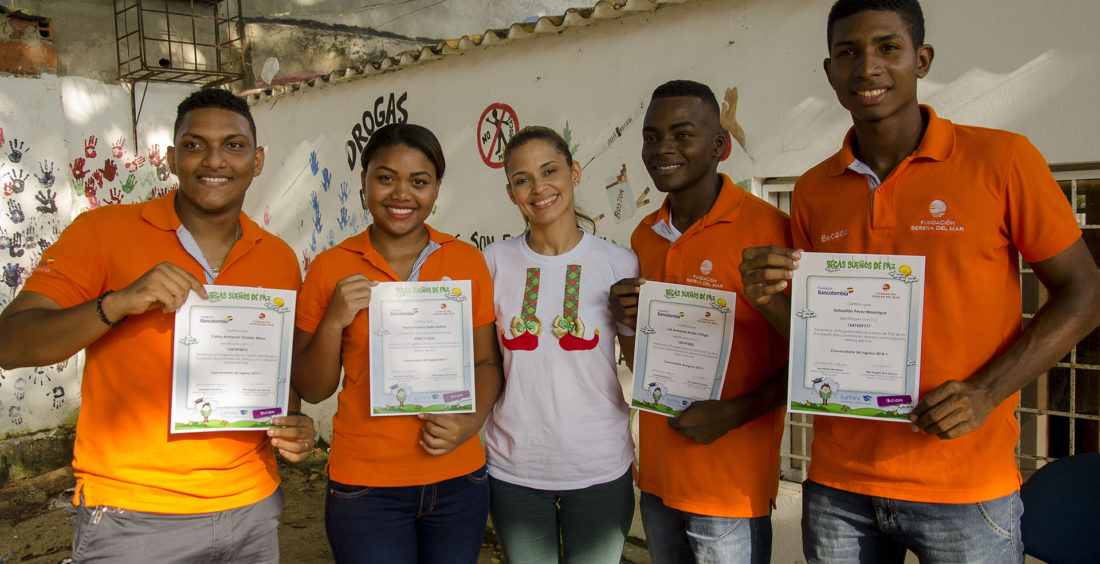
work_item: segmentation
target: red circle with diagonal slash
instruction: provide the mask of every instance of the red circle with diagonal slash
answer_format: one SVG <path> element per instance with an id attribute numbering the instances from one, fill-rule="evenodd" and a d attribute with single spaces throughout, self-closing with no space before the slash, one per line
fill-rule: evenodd
<path id="1" fill-rule="evenodd" d="M 486 108 L 480 117 L 477 132 L 477 137 L 479 152 L 484 163 L 491 168 L 500 168 L 504 166 L 502 155 L 504 146 L 508 141 L 520 129 L 516 113 L 509 105 L 501 103 L 493 103 Z"/>

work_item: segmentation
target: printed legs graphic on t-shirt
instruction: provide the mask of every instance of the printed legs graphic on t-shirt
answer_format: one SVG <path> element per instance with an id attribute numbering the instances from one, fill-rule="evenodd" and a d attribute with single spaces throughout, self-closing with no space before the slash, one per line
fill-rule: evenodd
<path id="1" fill-rule="evenodd" d="M 511 339 L 507 338 L 502 330 L 502 344 L 510 350 L 534 350 L 538 344 L 538 337 L 542 330 L 542 322 L 536 315 L 536 311 L 539 291 L 540 269 L 534 267 L 527 269 L 521 312 L 521 316 L 512 318 L 510 330 L 513 336 Z"/>
<path id="2" fill-rule="evenodd" d="M 594 338 L 588 340 L 584 340 L 585 328 L 579 314 L 581 265 L 567 265 L 566 272 L 563 305 L 563 313 L 555 318 L 552 325 L 552 332 L 564 350 L 590 350 L 595 348 L 599 341 L 599 330 L 595 330 Z M 538 338 L 543 328 L 542 321 L 537 317 L 536 312 L 539 291 L 540 269 L 535 267 L 527 269 L 521 314 L 513 317 L 510 325 L 511 339 L 502 332 L 501 344 L 510 350 L 534 350 L 538 345 Z"/>
<path id="3" fill-rule="evenodd" d="M 567 265 L 563 306 L 563 313 L 554 319 L 552 331 L 559 340 L 560 346 L 565 350 L 591 350 L 597 346 L 599 339 L 598 328 L 591 340 L 584 340 L 585 329 L 578 312 L 579 308 L 581 265 Z"/>

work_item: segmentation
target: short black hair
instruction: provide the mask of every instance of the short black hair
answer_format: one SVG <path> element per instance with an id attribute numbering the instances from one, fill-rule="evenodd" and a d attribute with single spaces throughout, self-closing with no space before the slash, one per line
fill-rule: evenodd
<path id="1" fill-rule="evenodd" d="M 694 97 L 703 101 L 705 106 L 712 111 L 716 116 L 720 115 L 720 109 L 716 98 L 712 90 L 704 84 L 698 82 L 687 80 L 672 80 L 657 87 L 653 92 L 651 97 L 651 101 L 661 98 L 678 97 Z"/>
<path id="2" fill-rule="evenodd" d="M 828 48 L 831 52 L 834 24 L 840 20 L 867 11 L 885 11 L 897 13 L 907 28 L 915 49 L 923 45 L 925 38 L 925 25 L 923 13 L 918 0 L 838 0 L 832 7 L 829 13 L 827 27 L 827 36 Z"/>
<path id="3" fill-rule="evenodd" d="M 229 91 L 215 88 L 209 88 L 196 91 L 183 100 L 177 107 L 177 114 L 173 130 L 173 135 L 178 133 L 184 117 L 190 111 L 207 108 L 216 108 L 228 110 L 242 115 L 247 120 L 254 143 L 256 142 L 256 125 L 246 101 L 242 98 L 233 94 Z"/>
<path id="4" fill-rule="evenodd" d="M 436 136 L 427 128 L 419 125 L 407 123 L 394 123 L 382 127 L 373 133 L 363 150 L 361 156 L 361 165 L 364 173 L 367 169 L 370 161 L 377 152 L 385 148 L 400 145 L 404 145 L 421 151 L 435 167 L 437 181 L 442 180 L 445 168 L 445 161 L 442 148 Z"/>

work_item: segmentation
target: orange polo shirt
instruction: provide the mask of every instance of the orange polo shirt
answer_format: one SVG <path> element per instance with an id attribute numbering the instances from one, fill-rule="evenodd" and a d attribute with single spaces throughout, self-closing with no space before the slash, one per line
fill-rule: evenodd
<path id="1" fill-rule="evenodd" d="M 921 396 L 949 380 L 964 380 L 1013 344 L 1022 329 L 1017 248 L 1028 262 L 1044 261 L 1066 249 L 1081 236 L 1070 206 L 1040 153 L 1023 136 L 1003 131 L 958 125 L 937 117 L 931 109 L 922 105 L 930 120 L 918 149 L 900 163 L 874 192 L 864 175 L 847 168 L 855 159 L 850 131 L 840 151 L 806 173 L 796 182 L 792 210 L 794 244 L 808 251 L 924 255 L 927 264 L 920 383 Z M 920 502 L 967 503 L 998 498 L 1017 490 L 1021 482 L 1013 452 L 1020 431 L 1014 415 L 1018 393 L 998 405 L 979 429 L 952 441 L 914 432 L 905 424 L 819 416 L 814 418 L 814 437 L 809 478 L 822 484 L 858 493 Z"/>
<path id="2" fill-rule="evenodd" d="M 351 485 L 389 487 L 429 484 L 473 472 L 485 463 L 484 451 L 476 435 L 450 453 L 440 456 L 428 455 L 419 444 L 424 422 L 415 416 L 370 417 L 371 399 L 369 381 L 369 327 L 367 310 L 362 310 L 342 333 L 341 362 L 344 371 L 342 387 L 338 395 L 338 408 L 333 420 L 333 436 L 328 475 L 335 481 Z M 319 254 L 310 266 L 298 300 L 296 328 L 314 334 L 328 306 L 337 281 L 354 274 L 362 274 L 369 279 L 384 282 L 400 280 L 380 253 L 371 246 L 368 232 L 364 231 Z M 472 281 L 473 326 L 478 327 L 494 322 L 492 280 L 481 253 L 473 246 L 441 233 L 426 225 L 431 241 L 441 246 L 427 256 L 419 272 L 419 281 L 436 281 L 445 278 Z"/>
<path id="3" fill-rule="evenodd" d="M 723 186 L 711 210 L 672 243 L 652 228 L 662 222 L 669 224 L 669 199 L 658 210 L 646 216 L 632 234 L 631 246 L 639 257 L 641 276 L 649 280 L 719 289 L 738 293 L 731 355 L 721 396 L 722 400 L 740 396 L 758 387 L 787 361 L 787 343 L 745 299 L 738 267 L 743 249 L 760 245 L 790 245 L 789 218 L 783 212 L 745 191 L 722 174 Z M 680 510 L 712 516 L 744 518 L 769 515 L 778 489 L 780 443 L 783 432 L 785 408 L 779 408 L 723 435 L 709 445 L 698 444 L 672 430 L 665 416 L 640 411 L 640 489 L 662 498 L 665 505 Z"/>
<path id="4" fill-rule="evenodd" d="M 156 309 L 130 317 L 87 346 L 73 463 L 79 492 L 89 506 L 104 505 L 138 511 L 181 514 L 211 512 L 241 507 L 265 499 L 279 485 L 274 454 L 265 432 L 235 431 L 181 435 L 169 435 L 174 316 Z M 140 204 L 107 206 L 79 215 L 47 251 L 22 290 L 46 295 L 65 309 L 93 300 L 106 291 L 123 289 L 161 262 L 170 262 L 205 281 L 201 266 L 180 244 L 175 230 L 181 225 L 173 207 L 175 191 L 161 198 Z M 233 246 L 214 284 L 221 284 L 297 290 L 302 281 L 295 253 L 280 239 L 266 232 L 241 212 L 242 238 Z"/>

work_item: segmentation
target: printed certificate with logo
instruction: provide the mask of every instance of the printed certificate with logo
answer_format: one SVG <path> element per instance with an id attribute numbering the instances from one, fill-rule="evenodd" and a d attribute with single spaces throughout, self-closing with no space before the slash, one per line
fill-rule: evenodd
<path id="1" fill-rule="evenodd" d="M 175 316 L 172 399 L 170 433 L 188 433 L 233 430 L 264 430 L 273 426 L 270 418 L 286 414 L 289 395 L 291 358 L 295 313 L 296 291 L 217 285 L 205 285 L 209 297 L 206 301 L 192 291 Z"/>
<path id="2" fill-rule="evenodd" d="M 641 287 L 639 298 L 631 407 L 667 416 L 679 416 L 693 401 L 720 398 L 731 351 L 734 327 L 735 293 L 693 286 L 646 281 Z"/>
<path id="3" fill-rule="evenodd" d="M 918 401 L 925 270 L 925 256 L 840 254 L 804 252 L 794 275 L 791 300 L 789 411 L 802 413 L 905 422 Z"/>
<path id="4" fill-rule="evenodd" d="M 476 410 L 475 393 L 471 284 L 469 280 L 424 282 L 383 282 L 372 288 L 369 309 L 370 384 L 372 416 L 411 415 L 423 412 L 456 412 L 471 413 Z"/>

